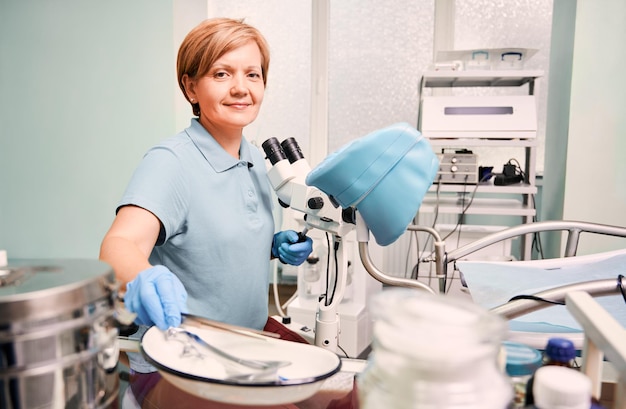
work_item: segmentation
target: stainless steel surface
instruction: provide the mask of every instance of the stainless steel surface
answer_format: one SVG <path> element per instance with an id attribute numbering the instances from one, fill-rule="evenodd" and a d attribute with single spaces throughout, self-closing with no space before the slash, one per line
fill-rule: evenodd
<path id="1" fill-rule="evenodd" d="M 93 260 L 9 260 L 9 266 L 2 268 L 2 275 L 17 278 L 3 281 L 0 290 L 0 408 L 15 409 L 38 408 L 117 408 L 119 381 L 116 370 L 118 359 L 117 330 L 113 324 L 113 316 L 116 285 L 113 272 L 106 264 Z"/>
<path id="2" fill-rule="evenodd" d="M 62 314 L 81 308 L 90 303 L 109 296 L 115 284 L 114 275 L 109 266 L 104 263 L 93 260 L 9 260 L 9 265 L 0 268 L 7 276 L 20 276 L 20 278 L 0 287 L 0 326 L 10 325 L 23 320 L 33 321 L 38 320 L 53 319 Z"/>

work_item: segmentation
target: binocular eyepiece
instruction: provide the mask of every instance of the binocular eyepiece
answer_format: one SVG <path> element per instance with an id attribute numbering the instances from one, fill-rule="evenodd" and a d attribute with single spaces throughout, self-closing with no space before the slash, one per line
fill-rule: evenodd
<path id="1" fill-rule="evenodd" d="M 294 137 L 285 139 L 282 143 L 279 143 L 278 138 L 272 137 L 263 142 L 262 146 L 267 158 L 273 166 L 274 165 L 281 160 L 288 159 L 290 163 L 293 163 L 304 158 L 300 147 Z"/>

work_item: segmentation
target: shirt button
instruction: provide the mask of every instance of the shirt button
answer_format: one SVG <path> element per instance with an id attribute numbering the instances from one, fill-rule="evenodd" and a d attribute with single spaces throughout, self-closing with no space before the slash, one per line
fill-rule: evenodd
<path id="1" fill-rule="evenodd" d="M 253 192 L 252 190 L 248 190 L 248 195 L 249 197 L 253 197 Z"/>

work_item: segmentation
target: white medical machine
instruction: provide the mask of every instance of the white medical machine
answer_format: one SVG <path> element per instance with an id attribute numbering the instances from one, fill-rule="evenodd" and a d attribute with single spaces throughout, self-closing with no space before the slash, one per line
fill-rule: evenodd
<path id="1" fill-rule="evenodd" d="M 338 318 L 340 323 L 340 341 L 339 346 L 348 357 L 358 357 L 369 347 L 372 336 L 372 319 L 368 309 L 368 305 L 370 298 L 382 290 L 382 283 L 371 277 L 364 268 L 359 259 L 358 248 L 356 240 L 356 234 L 353 230 L 345 236 L 343 242 L 347 264 L 346 275 L 346 286 L 343 298 L 337 305 Z M 325 290 L 327 253 L 318 249 L 324 245 L 317 245 L 314 250 L 319 259 L 313 267 L 307 262 L 298 267 L 298 273 L 297 296 L 287 306 L 287 314 L 294 325 L 291 328 L 307 338 L 313 338 L 319 301 Z M 315 243 L 325 243 L 325 233 L 317 230 L 311 230 L 308 234 L 313 237 Z M 380 263 L 382 258 L 381 249 L 374 245 L 373 255 Z M 316 269 L 316 281 L 308 280 L 310 276 L 308 270 Z"/>
<path id="2" fill-rule="evenodd" d="M 533 95 L 520 96 L 424 96 L 421 105 L 421 131 L 424 136 L 432 139 L 439 138 L 522 139 L 535 138 L 537 134 L 536 101 Z"/>

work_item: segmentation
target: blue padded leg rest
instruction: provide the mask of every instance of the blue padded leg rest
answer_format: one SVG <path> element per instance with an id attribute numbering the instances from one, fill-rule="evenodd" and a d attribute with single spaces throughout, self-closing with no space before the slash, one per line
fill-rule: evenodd
<path id="1" fill-rule="evenodd" d="M 307 185 L 316 187 L 336 200 L 343 208 L 354 207 L 359 211 L 378 244 L 384 246 L 391 244 L 401 236 L 415 216 L 428 189 L 432 184 L 438 170 L 439 162 L 429 142 L 417 130 L 407 123 L 398 123 L 369 134 L 353 141 L 328 156 L 306 176 Z"/>

